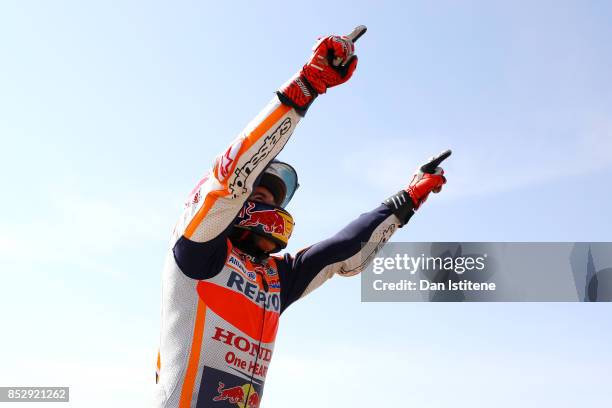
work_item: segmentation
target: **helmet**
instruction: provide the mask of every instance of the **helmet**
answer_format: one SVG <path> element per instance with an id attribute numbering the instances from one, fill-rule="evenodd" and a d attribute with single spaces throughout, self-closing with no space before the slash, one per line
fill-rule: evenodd
<path id="1" fill-rule="evenodd" d="M 265 186 L 274 196 L 275 198 L 276 205 L 280 207 L 285 208 L 292 198 L 295 192 L 299 186 L 297 174 L 294 168 L 288 164 L 277 160 L 272 160 L 263 172 L 259 180 L 255 185 Z"/>
<path id="2" fill-rule="evenodd" d="M 234 227 L 230 237 L 235 245 L 251 255 L 260 256 L 266 256 L 271 253 L 280 251 L 286 247 L 294 226 L 293 216 L 283 208 L 290 202 L 299 185 L 297 174 L 294 168 L 288 164 L 277 160 L 272 160 L 256 181 L 255 186 L 265 186 L 274 196 L 275 205 L 247 200 L 234 221 Z M 265 253 L 255 245 L 255 236 L 261 236 L 277 244 L 274 249 Z"/>

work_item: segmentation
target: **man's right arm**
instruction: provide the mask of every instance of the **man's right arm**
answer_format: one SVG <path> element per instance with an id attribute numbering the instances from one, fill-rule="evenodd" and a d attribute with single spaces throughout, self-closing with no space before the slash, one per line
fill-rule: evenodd
<path id="1" fill-rule="evenodd" d="M 250 195 L 259 176 L 270 162 L 282 149 L 314 99 L 329 88 L 347 81 L 356 67 L 357 59 L 353 54 L 353 44 L 345 37 L 329 36 L 320 40 L 315 47 L 313 55 L 300 71 L 280 89 L 275 97 L 215 161 L 212 169 L 193 191 L 175 228 L 172 245 L 175 259 L 181 269 L 187 276 L 197 279 L 212 277 L 220 270 L 227 254 L 227 237 L 237 214 Z M 346 64 L 340 67 L 325 64 L 330 53 L 345 60 Z"/>
<path id="2" fill-rule="evenodd" d="M 175 228 L 174 235 L 174 255 L 178 265 L 187 276 L 199 279 L 214 275 L 221 267 L 227 251 L 227 237 L 233 221 L 252 191 L 255 181 L 268 164 L 280 151 L 288 140 L 301 117 L 294 108 L 281 103 L 276 96 L 215 161 L 211 170 L 198 184 L 193 191 Z"/>

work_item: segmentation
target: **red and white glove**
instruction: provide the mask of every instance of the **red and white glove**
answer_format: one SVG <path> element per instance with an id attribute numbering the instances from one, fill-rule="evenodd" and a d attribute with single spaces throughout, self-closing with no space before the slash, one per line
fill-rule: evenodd
<path id="1" fill-rule="evenodd" d="M 412 200 L 414 210 L 418 209 L 422 203 L 426 201 L 431 192 L 436 193 L 440 192 L 443 186 L 446 182 L 443 169 L 439 166 L 443 160 L 450 156 L 452 152 L 450 150 L 446 150 L 437 156 L 433 157 L 425 164 L 420 167 L 415 173 L 411 182 L 405 190 Z"/>
<path id="2" fill-rule="evenodd" d="M 419 208 L 431 192 L 438 193 L 446 182 L 443 169 L 439 167 L 442 161 L 451 155 L 451 150 L 446 150 L 439 155 L 430 159 L 427 163 L 418 168 L 411 182 L 405 189 L 400 191 L 387 199 L 382 203 L 390 208 L 400 221 L 401 226 L 405 225 L 413 215 L 415 210 Z"/>
<path id="3" fill-rule="evenodd" d="M 281 102 L 291 106 L 303 114 L 318 95 L 325 93 L 327 89 L 341 84 L 349 80 L 356 68 L 358 60 L 354 52 L 354 43 L 365 31 L 365 26 L 360 26 L 347 36 L 339 36 L 333 35 L 320 38 L 314 46 L 312 55 L 310 59 L 297 74 L 281 87 L 277 93 Z"/>

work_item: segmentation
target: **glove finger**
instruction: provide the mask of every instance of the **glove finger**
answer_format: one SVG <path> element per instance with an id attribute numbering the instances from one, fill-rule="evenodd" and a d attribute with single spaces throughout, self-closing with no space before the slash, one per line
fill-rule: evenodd
<path id="1" fill-rule="evenodd" d="M 444 171 L 443 168 L 440 167 L 436 167 L 432 173 L 428 173 L 428 174 L 437 175 L 444 175 Z"/>
<path id="2" fill-rule="evenodd" d="M 348 39 L 353 43 L 355 43 L 362 35 L 366 33 L 367 29 L 367 27 L 363 25 L 358 25 L 360 26 L 355 27 L 352 32 L 342 37 L 344 37 Z"/>
<path id="3" fill-rule="evenodd" d="M 330 65 L 337 67 L 343 65 L 345 65 L 353 54 L 354 47 L 351 41 L 344 37 L 334 36 L 329 39 L 328 45 L 328 52 Z"/>
<path id="4" fill-rule="evenodd" d="M 442 175 L 440 175 L 440 184 L 432 190 L 432 192 L 437 194 L 438 193 L 441 191 L 444 185 L 447 181 L 446 177 Z"/>
<path id="5" fill-rule="evenodd" d="M 430 159 L 427 163 L 422 166 L 421 165 L 421 170 L 425 173 L 433 174 L 438 166 L 447 158 L 452 154 L 452 151 L 449 149 Z"/>
<path id="6" fill-rule="evenodd" d="M 348 37 L 346 36 L 341 36 L 342 39 L 346 44 L 348 48 L 348 56 L 350 56 L 354 54 L 355 48 L 353 41 Z"/>
<path id="7" fill-rule="evenodd" d="M 351 55 L 350 42 L 338 36 L 334 36 L 330 38 L 330 48 L 333 48 L 335 56 L 344 60 Z"/>
<path id="8" fill-rule="evenodd" d="M 319 36 L 316 41 L 312 48 L 313 53 L 318 53 L 316 52 L 320 49 L 318 48 L 324 47 L 326 52 L 327 48 L 325 42 L 325 40 L 329 37 L 323 36 Z"/>
<path id="9" fill-rule="evenodd" d="M 343 83 L 349 80 L 352 76 L 357 66 L 358 62 L 358 56 L 354 55 L 347 61 L 346 65 L 335 67 L 342 79 L 339 83 Z"/>

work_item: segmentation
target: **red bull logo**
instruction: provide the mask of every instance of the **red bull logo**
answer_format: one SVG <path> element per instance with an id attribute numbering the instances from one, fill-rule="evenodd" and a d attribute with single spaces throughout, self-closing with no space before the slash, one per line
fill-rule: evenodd
<path id="1" fill-rule="evenodd" d="M 255 408 L 259 407 L 259 403 L 260 401 L 259 396 L 254 390 L 252 394 L 250 394 L 250 395 L 247 402 L 247 408 Z"/>
<path id="2" fill-rule="evenodd" d="M 266 233 L 274 233 L 284 235 L 285 227 L 285 219 L 275 211 L 271 210 L 263 210 L 261 211 L 257 211 L 247 212 L 249 217 L 238 224 L 246 227 L 250 226 L 254 227 L 261 226 Z"/>
<path id="3" fill-rule="evenodd" d="M 236 404 L 240 408 L 259 408 L 260 398 L 257 392 L 251 388 L 250 384 L 245 384 L 241 386 L 226 388 L 222 382 L 220 382 L 217 389 L 218 395 L 213 398 L 214 402 L 223 401 L 227 401 L 232 404 Z"/>
<path id="4" fill-rule="evenodd" d="M 281 209 L 276 208 L 256 209 L 256 204 L 249 201 L 239 214 L 240 222 L 237 224 L 242 227 L 259 228 L 264 232 L 268 234 L 272 234 L 285 241 L 289 240 L 293 227 L 293 221 L 290 215 Z"/>

